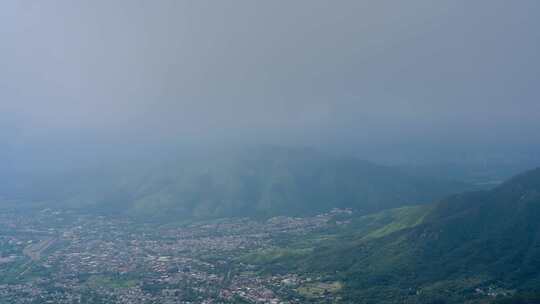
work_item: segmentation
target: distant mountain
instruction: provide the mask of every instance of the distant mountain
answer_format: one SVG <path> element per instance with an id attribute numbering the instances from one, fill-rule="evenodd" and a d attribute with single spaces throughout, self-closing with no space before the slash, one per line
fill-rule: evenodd
<path id="1" fill-rule="evenodd" d="M 434 205 L 391 210 L 355 219 L 349 227 L 325 236 L 312 236 L 312 241 L 291 242 L 287 248 L 303 247 L 304 255 L 266 261 L 261 265 L 268 271 L 293 271 L 321 276 L 327 280 L 337 280 L 345 283 L 344 296 L 349 301 L 367 303 L 463 303 L 489 303 L 489 299 L 495 299 L 516 293 L 540 292 L 540 168 L 518 176 L 490 191 L 466 193 L 452 196 Z"/>
<path id="2" fill-rule="evenodd" d="M 422 204 L 468 188 L 467 184 L 439 179 L 414 176 L 390 167 L 381 166 L 353 158 L 327 156 L 308 149 L 265 148 L 218 152 L 214 151 L 202 152 L 197 155 L 184 156 L 165 162 L 151 161 L 109 165 L 82 172 L 78 171 L 61 179 L 51 179 L 44 183 L 35 183 L 31 190 L 34 200 L 55 202 L 60 206 L 82 208 L 91 211 L 127 214 L 150 219 L 174 219 L 207 218 L 238 216 L 268 217 L 280 215 L 310 215 L 336 208 L 351 208 L 362 214 L 407 205 Z"/>

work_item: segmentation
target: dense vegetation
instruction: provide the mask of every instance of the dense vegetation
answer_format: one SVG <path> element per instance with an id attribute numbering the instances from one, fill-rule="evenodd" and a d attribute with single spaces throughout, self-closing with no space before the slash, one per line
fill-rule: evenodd
<path id="1" fill-rule="evenodd" d="M 502 298 L 501 303 L 537 303 L 518 295 L 540 290 L 540 168 L 519 176 L 490 191 L 474 192 L 453 196 L 433 206 L 397 209 L 357 219 L 347 228 L 324 234 L 313 235 L 309 238 L 284 242 L 283 248 L 246 257 L 250 262 L 259 263 L 266 271 L 275 272 L 294 270 L 323 277 L 330 281 L 344 282 L 343 296 L 350 301 L 368 303 L 462 303 L 469 300 L 482 302 L 488 299 Z M 288 253 L 275 254 L 276 251 L 287 249 Z M 513 298 L 508 297 L 517 293 Z"/>

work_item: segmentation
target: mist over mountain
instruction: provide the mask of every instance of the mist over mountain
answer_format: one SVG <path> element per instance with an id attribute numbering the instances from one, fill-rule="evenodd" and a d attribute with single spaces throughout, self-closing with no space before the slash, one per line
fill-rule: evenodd
<path id="1" fill-rule="evenodd" d="M 463 191 L 472 187 L 462 182 L 410 175 L 396 168 L 378 165 L 352 157 L 334 156 L 308 149 L 297 149 L 274 147 L 254 147 L 240 150 L 232 149 L 217 151 L 200 151 L 196 154 L 176 155 L 169 159 L 143 159 L 139 161 L 111 163 L 35 180 L 31 185 L 19 190 L 23 198 L 45 205 L 67 208 L 83 209 L 100 214 L 121 214 L 150 219 L 156 218 L 164 220 L 251 216 L 260 217 L 313 215 L 336 208 L 351 208 L 360 213 L 367 213 L 401 206 L 428 203 L 452 193 Z"/>

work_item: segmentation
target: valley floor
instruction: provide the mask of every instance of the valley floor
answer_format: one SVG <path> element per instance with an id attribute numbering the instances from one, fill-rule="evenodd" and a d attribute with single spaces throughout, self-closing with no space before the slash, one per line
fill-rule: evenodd
<path id="1" fill-rule="evenodd" d="M 512 296 L 516 291 L 482 276 L 469 276 L 467 280 L 461 279 L 429 282 L 409 287 L 399 283 L 392 283 L 378 272 L 376 263 L 353 271 L 342 269 L 342 265 L 351 265 L 371 248 L 372 241 L 382 240 L 418 226 L 433 207 L 421 206 L 395 209 L 359 217 L 350 210 L 336 209 L 316 216 L 302 218 L 280 217 L 257 221 L 245 218 L 236 218 L 162 225 L 143 223 L 125 218 L 113 218 L 47 209 L 32 214 L 12 211 L 0 213 L 0 304 L 22 304 L 51 303 L 65 304 L 127 303 L 131 304 L 186 303 L 460 303 L 490 303 L 498 299 Z M 373 256 L 381 262 L 399 266 L 399 250 L 396 254 L 383 252 Z M 393 273 L 393 268 L 387 267 L 383 273 Z M 339 256 L 333 253 L 335 248 L 341 248 Z"/>
<path id="2" fill-rule="evenodd" d="M 297 237 L 328 228 L 334 217 L 351 212 L 346 210 L 338 210 L 308 218 L 292 218 L 280 217 L 258 222 L 247 219 L 227 219 L 204 222 L 163 226 L 143 224 L 125 219 L 114 219 L 63 212 L 47 209 L 30 216 L 14 212 L 0 215 L 0 303 L 171 303 L 302 303 L 306 301 L 336 302 L 341 286 L 339 282 L 323 282 L 305 275 L 294 273 L 270 275 L 257 272 L 253 265 L 243 263 L 242 259 L 246 254 L 275 247 L 281 239 L 293 236 Z"/>

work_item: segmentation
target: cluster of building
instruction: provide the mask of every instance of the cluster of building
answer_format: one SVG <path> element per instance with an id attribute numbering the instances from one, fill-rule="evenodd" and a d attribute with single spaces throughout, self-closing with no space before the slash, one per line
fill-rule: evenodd
<path id="1" fill-rule="evenodd" d="M 299 303 L 301 298 L 295 290 L 307 280 L 296 274 L 264 275 L 252 271 L 253 266 L 239 262 L 239 258 L 254 251 L 272 247 L 276 235 L 299 235 L 325 228 L 337 214 L 348 214 L 351 210 L 335 210 L 318 216 L 303 218 L 277 217 L 262 222 L 244 218 L 226 219 L 176 226 L 159 226 L 123 219 L 78 214 L 47 209 L 30 216 L 23 213 L 0 214 L 0 299 L 14 304 L 31 303 L 233 303 L 239 302 L 258 303 Z"/>

